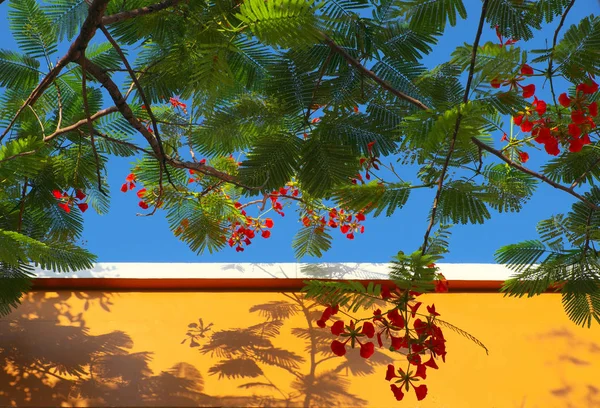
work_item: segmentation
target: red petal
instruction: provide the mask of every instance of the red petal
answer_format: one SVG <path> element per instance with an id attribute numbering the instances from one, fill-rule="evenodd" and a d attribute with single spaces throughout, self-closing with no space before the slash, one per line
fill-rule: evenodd
<path id="1" fill-rule="evenodd" d="M 239 246 L 237 247 L 236 248 L 236 252 L 243 252 L 244 250 L 244 248 L 240 246 Z"/>
<path id="2" fill-rule="evenodd" d="M 359 111 L 359 110 L 358 106 L 354 106 L 353 110 L 354 108 L 354 113 L 358 113 Z"/>
<path id="3" fill-rule="evenodd" d="M 580 136 L 581 134 L 581 129 L 575 124 L 572 123 L 568 125 L 568 132 L 572 137 L 576 138 Z"/>
<path id="4" fill-rule="evenodd" d="M 582 140 L 578 138 L 574 138 L 570 140 L 569 152 L 580 152 L 583 146 L 584 145 Z"/>
<path id="5" fill-rule="evenodd" d="M 370 358 L 374 353 L 375 349 L 374 344 L 375 343 L 369 342 L 366 343 L 361 345 L 360 352 L 360 356 L 366 359 Z"/>
<path id="6" fill-rule="evenodd" d="M 495 78 L 490 83 L 490 85 L 494 88 L 500 88 L 501 84 L 501 81 L 499 79 Z"/>
<path id="7" fill-rule="evenodd" d="M 435 316 L 439 316 L 441 315 L 437 312 L 436 311 L 435 306 L 433 303 L 431 306 L 427 306 L 427 311 L 431 314 L 429 315 Z"/>
<path id="8" fill-rule="evenodd" d="M 586 118 L 583 112 L 581 111 L 572 111 L 571 114 L 571 118 L 574 124 L 582 124 L 586 122 Z"/>
<path id="9" fill-rule="evenodd" d="M 534 84 L 530 84 L 522 87 L 523 92 L 523 96 L 524 98 L 528 98 L 532 97 L 535 93 L 535 86 Z"/>
<path id="10" fill-rule="evenodd" d="M 420 401 L 424 399 L 426 397 L 427 393 L 427 386 L 424 384 L 421 385 L 417 387 L 414 387 L 416 394 L 418 400 Z"/>
<path id="11" fill-rule="evenodd" d="M 525 115 L 520 115 L 513 118 L 514 122 L 517 126 L 520 126 L 523 120 L 524 116 Z"/>
<path id="12" fill-rule="evenodd" d="M 393 325 L 398 328 L 401 329 L 403 328 L 405 324 L 403 316 L 398 312 L 398 309 L 393 309 L 393 310 L 387 313 L 387 316 L 390 320 Z"/>
<path id="13" fill-rule="evenodd" d="M 70 213 L 71 210 L 68 204 L 66 203 L 59 203 L 58 206 L 62 208 L 66 213 Z"/>
<path id="14" fill-rule="evenodd" d="M 416 374 L 414 375 L 423 378 L 421 379 L 426 379 L 426 369 L 427 367 L 423 364 L 419 364 L 417 367 Z"/>
<path id="15" fill-rule="evenodd" d="M 591 141 L 588 134 L 584 134 L 581 138 L 582 142 L 584 145 L 591 144 Z"/>
<path id="16" fill-rule="evenodd" d="M 566 93 L 562 93 L 561 95 L 560 93 L 558 100 L 560 104 L 564 107 L 569 107 L 571 103 L 571 99 L 568 97 Z"/>
<path id="17" fill-rule="evenodd" d="M 267 230 L 263 230 L 261 236 L 264 238 L 269 238 L 271 234 L 271 232 Z"/>
<path id="18" fill-rule="evenodd" d="M 560 154 L 560 150 L 558 146 L 558 141 L 553 137 L 551 137 L 545 144 L 545 149 L 547 153 L 551 155 L 556 156 Z"/>
<path id="19" fill-rule="evenodd" d="M 334 340 L 331 345 L 331 349 L 334 354 L 338 356 L 342 356 L 346 354 L 346 349 L 344 344 L 337 340 Z"/>
<path id="20" fill-rule="evenodd" d="M 136 180 L 136 175 L 134 173 L 130 173 L 126 178 L 127 183 L 128 182 L 132 182 Z"/>
<path id="21" fill-rule="evenodd" d="M 84 213 L 88 208 L 88 204 L 86 203 L 77 203 L 79 204 L 75 204 L 78 206 L 82 213 Z"/>
<path id="22" fill-rule="evenodd" d="M 372 338 L 375 334 L 375 329 L 373 324 L 369 322 L 365 322 L 363 325 L 363 327 L 361 333 L 366 335 L 368 338 Z"/>
<path id="23" fill-rule="evenodd" d="M 434 369 L 438 369 L 439 368 L 436 363 L 432 355 L 428 361 L 424 363 L 424 365 Z"/>
<path id="24" fill-rule="evenodd" d="M 418 302 L 413 305 L 409 305 L 409 307 L 411 310 L 412 317 L 414 318 L 418 310 L 422 303 L 423 302 Z"/>
<path id="25" fill-rule="evenodd" d="M 397 401 L 401 401 L 403 399 L 404 395 L 402 391 L 402 388 L 394 384 L 391 384 L 390 386 L 395 398 L 396 398 Z"/>
<path id="26" fill-rule="evenodd" d="M 529 75 L 533 75 L 534 72 L 532 67 L 526 64 L 523 64 L 521 68 L 521 74 L 529 76 Z"/>
<path id="27" fill-rule="evenodd" d="M 340 231 L 344 234 L 347 234 L 349 230 L 349 226 L 347 225 L 343 225 L 340 227 Z"/>
<path id="28" fill-rule="evenodd" d="M 135 188 L 135 184 L 132 182 L 130 183 L 129 184 L 129 190 L 131 190 Z"/>
<path id="29" fill-rule="evenodd" d="M 53 190 L 52 192 L 53 196 L 57 199 L 60 199 L 62 197 L 62 193 L 58 190 Z"/>
<path id="30" fill-rule="evenodd" d="M 386 375 L 385 379 L 388 381 L 389 381 L 394 378 L 397 378 L 395 367 L 391 364 L 390 363 L 387 367 Z"/>
<path id="31" fill-rule="evenodd" d="M 541 100 L 537 100 L 535 104 L 535 109 L 539 116 L 541 116 L 545 114 L 547 109 L 547 105 L 545 101 Z"/>
<path id="32" fill-rule="evenodd" d="M 523 132 L 530 132 L 533 128 L 533 123 L 531 122 L 526 118 L 521 124 L 520 127 Z"/>
<path id="33" fill-rule="evenodd" d="M 128 191 L 128 187 L 127 183 L 124 183 L 121 188 L 121 191 L 125 193 L 126 192 Z"/>
<path id="34" fill-rule="evenodd" d="M 143 198 L 147 190 L 145 189 L 147 188 L 142 188 L 144 189 L 140 189 L 137 193 L 138 198 Z"/>
<path id="35" fill-rule="evenodd" d="M 519 152 L 519 156 L 522 163 L 526 163 L 529 159 L 529 154 L 526 152 Z"/>
<path id="36" fill-rule="evenodd" d="M 137 205 L 143 209 L 147 209 L 149 208 L 148 204 L 144 201 L 140 201 Z"/>
<path id="37" fill-rule="evenodd" d="M 331 330 L 332 334 L 338 336 L 343 333 L 345 332 L 345 328 L 344 321 L 342 320 L 338 320 L 332 325 Z"/>
<path id="38" fill-rule="evenodd" d="M 76 198 L 80 200 L 82 200 L 86 198 L 86 194 L 84 194 L 81 190 L 77 190 L 76 193 Z"/>
<path id="39" fill-rule="evenodd" d="M 594 117 L 598 116 L 598 106 L 597 102 L 592 102 L 588 107 L 589 112 L 592 117 Z"/>
<path id="40" fill-rule="evenodd" d="M 265 224 L 266 228 L 272 228 L 274 224 L 273 220 L 270 218 L 266 218 L 265 220 Z"/>
<path id="41" fill-rule="evenodd" d="M 207 160 L 204 158 L 200 160 L 199 163 L 201 165 L 205 165 Z"/>
<path id="42" fill-rule="evenodd" d="M 351 240 L 355 240 L 353 239 L 355 238 L 353 233 L 350 233 L 346 235 L 347 238 Z"/>
<path id="43" fill-rule="evenodd" d="M 359 221 L 364 221 L 365 219 L 365 215 L 362 213 L 357 213 L 356 215 L 356 219 Z"/>

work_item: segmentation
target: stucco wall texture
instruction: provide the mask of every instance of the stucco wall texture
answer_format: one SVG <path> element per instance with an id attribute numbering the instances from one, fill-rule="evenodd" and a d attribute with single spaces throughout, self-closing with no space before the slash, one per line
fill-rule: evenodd
<path id="1" fill-rule="evenodd" d="M 387 364 L 392 361 L 393 352 L 378 351 L 367 362 L 358 355 L 358 349 L 349 351 L 346 357 L 335 357 L 329 350 L 332 334 L 314 324 L 322 309 L 295 293 L 119 292 L 82 291 L 31 292 L 16 311 L 0 321 L 0 406 L 172 406 L 393 407 L 519 408 L 600 407 L 600 327 L 580 328 L 570 322 L 562 309 L 559 295 L 546 294 L 530 299 L 505 298 L 498 294 L 470 293 L 424 295 L 421 300 L 426 304 L 434 303 L 442 318 L 474 335 L 488 347 L 489 353 L 449 328 L 444 329 L 447 340 L 447 363 L 439 362 L 440 370 L 428 370 L 426 382 L 429 389 L 428 397 L 419 403 L 411 391 L 401 403 L 395 400 L 384 378 Z"/>

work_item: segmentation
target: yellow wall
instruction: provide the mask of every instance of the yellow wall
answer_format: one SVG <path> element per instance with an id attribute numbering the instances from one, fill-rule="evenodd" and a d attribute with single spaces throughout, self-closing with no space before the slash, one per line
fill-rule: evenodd
<path id="1" fill-rule="evenodd" d="M 339 359 L 328 352 L 331 335 L 323 329 L 309 330 L 305 312 L 317 319 L 320 309 L 292 294 L 266 293 L 165 293 L 37 292 L 27 296 L 18 310 L 0 322 L 0 406 L 256 406 L 302 406 L 309 401 L 311 406 L 432 407 L 600 407 L 600 328 L 582 329 L 569 322 L 564 314 L 558 295 L 544 295 L 531 299 L 510 299 L 497 294 L 443 294 L 422 296 L 425 303 L 434 302 L 442 318 L 474 334 L 490 349 L 489 357 L 480 347 L 446 328 L 448 354 L 446 364 L 440 363 L 440 370 L 428 370 L 427 380 L 430 396 L 418 403 L 412 393 L 401 402 L 395 401 L 384 378 L 386 365 L 394 354 L 377 352 L 368 363 L 355 352 Z M 212 325 L 203 338 L 197 338 L 198 347 L 190 347 L 190 340 L 181 345 L 190 324 L 199 320 Z M 291 316 L 280 315 L 281 323 L 272 323 L 258 310 L 277 301 L 278 311 L 297 311 Z M 257 377 L 229 379 L 212 373 L 222 363 L 231 374 L 243 372 Z M 301 332 L 315 335 L 315 361 L 311 364 L 310 342 L 298 336 Z M 279 324 L 279 333 L 269 338 L 268 333 Z M 241 354 L 252 360 L 242 364 L 237 360 Z M 242 387 L 249 383 L 261 383 L 267 385 Z M 254 363 L 260 359 L 274 364 Z M 316 379 L 311 381 L 311 366 Z"/>

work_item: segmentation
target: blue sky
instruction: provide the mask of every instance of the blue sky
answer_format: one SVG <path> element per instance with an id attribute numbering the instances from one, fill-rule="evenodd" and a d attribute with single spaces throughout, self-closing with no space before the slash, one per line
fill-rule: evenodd
<path id="1" fill-rule="evenodd" d="M 84 246 L 97 255 L 100 262 L 296 262 L 291 244 L 294 235 L 301 225 L 293 206 L 286 210 L 286 216 L 272 215 L 275 225 L 270 239 L 255 239 L 245 252 L 239 253 L 228 247 L 218 253 L 197 255 L 171 233 L 163 213 L 158 212 L 154 217 L 137 217 L 137 198 L 134 193 L 122 194 L 119 189 L 129 171 L 130 159 L 115 158 L 110 162 L 109 177 L 112 199 L 109 215 L 99 216 L 91 210 L 85 213 Z M 320 259 L 304 258 L 303 262 L 386 262 L 399 250 L 412 253 L 421 244 L 428 221 L 427 217 L 435 191 L 418 189 L 413 192 L 408 204 L 391 217 L 367 218 L 364 233 L 351 242 L 337 230 L 332 234 L 335 238 L 332 249 Z M 444 262 L 479 263 L 493 262 L 494 251 L 503 245 L 537 237 L 535 226 L 538 221 L 558 212 L 567 212 L 572 201 L 569 195 L 542 185 L 534 197 L 520 213 L 492 214 L 492 219 L 481 225 L 454 226 L 450 250 Z M 468 19 L 447 30 L 425 63 L 431 66 L 446 61 L 456 46 L 465 42 L 472 43 L 480 12 L 480 0 L 464 0 L 468 13 Z M 585 16 L 600 12 L 597 1 L 579 0 L 570 12 L 562 32 Z M 546 42 L 551 43 L 558 18 L 525 45 L 526 49 L 544 48 Z M 7 24 L 0 24 L 0 49 L 17 49 Z M 527 165 L 535 169 L 549 157 L 545 153 L 529 149 L 530 159 Z M 497 41 L 493 28 L 486 27 L 481 41 Z M 6 22 L 9 3 L 0 4 L 0 21 Z M 537 91 L 537 96 L 546 99 L 549 94 L 547 87 Z M 499 142 L 501 135 L 496 133 L 495 138 Z"/>

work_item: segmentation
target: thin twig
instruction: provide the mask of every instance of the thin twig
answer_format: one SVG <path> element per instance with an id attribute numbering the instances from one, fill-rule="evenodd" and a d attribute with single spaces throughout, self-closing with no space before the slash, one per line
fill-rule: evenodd
<path id="1" fill-rule="evenodd" d="M 439 202 L 441 195 L 446 174 L 453 153 L 463 116 L 459 109 L 448 153 L 445 160 L 440 176 L 435 197 L 433 202 L 430 221 L 427 229 L 425 233 L 421 250 L 422 254 L 426 254 L 428 239 L 435 222 Z M 472 51 L 469 72 L 462 103 L 466 104 L 469 99 L 469 94 L 473 78 L 478 48 L 484 25 L 487 8 L 488 0 L 484 0 L 481 11 L 479 23 Z"/>
<path id="2" fill-rule="evenodd" d="M 101 193 L 106 196 L 107 194 L 104 190 L 102 186 L 102 179 L 100 171 L 100 162 L 98 153 L 96 148 L 94 136 L 94 131 L 93 122 L 90 114 L 87 93 L 87 75 L 85 67 L 85 52 L 84 52 L 81 60 L 82 74 L 82 97 L 83 105 L 90 136 L 92 150 L 96 164 L 96 169 L 98 188 Z"/>
<path id="3" fill-rule="evenodd" d="M 41 129 L 43 137 L 45 138 L 45 128 L 37 113 L 34 108 L 30 105 L 28 106 L 36 118 Z"/>
<path id="4" fill-rule="evenodd" d="M 554 89 L 552 72 L 553 66 L 553 61 L 554 53 L 557 43 L 559 33 L 565 22 L 567 15 L 574 4 L 576 0 L 571 0 L 571 1 L 564 11 L 561 18 L 560 22 L 555 31 L 553 39 L 553 43 L 548 63 L 548 76 L 553 102 L 557 110 L 558 117 L 561 118 L 562 116 L 557 101 Z"/>
<path id="5" fill-rule="evenodd" d="M 58 113 L 58 117 L 57 124 L 55 132 L 59 130 L 61 125 L 62 125 L 63 113 L 62 98 L 60 88 L 57 82 L 55 81 L 54 83 L 57 91 L 57 95 Z"/>
<path id="6" fill-rule="evenodd" d="M 22 223 L 25 207 L 25 200 L 27 191 L 28 183 L 28 178 L 25 178 L 25 179 L 22 191 L 20 206 L 19 216 L 17 228 L 17 232 L 21 233 Z"/>
<path id="7" fill-rule="evenodd" d="M 330 38 L 326 34 L 322 34 L 325 42 L 329 47 L 339 54 L 348 62 L 366 76 L 372 79 L 382 87 L 400 99 L 404 100 L 414 105 L 423 110 L 428 110 L 429 108 L 422 102 L 396 89 L 388 83 L 379 77 L 374 73 L 368 69 L 352 56 L 344 49 L 337 44 Z"/>
<path id="8" fill-rule="evenodd" d="M 573 182 L 569 188 L 571 190 L 572 190 L 579 185 L 582 181 L 596 166 L 600 165 L 600 157 L 590 166 L 591 167 L 582 174 Z"/>
<path id="9" fill-rule="evenodd" d="M 581 195 L 575 192 L 570 188 L 557 183 L 542 174 L 533 171 L 513 161 L 509 158 L 505 156 L 499 151 L 491 147 L 474 137 L 472 137 L 471 141 L 478 146 L 496 156 L 514 168 L 522 172 L 530 175 L 550 185 L 555 188 L 563 191 L 578 199 L 594 210 L 599 210 L 600 207 L 591 202 Z"/>

